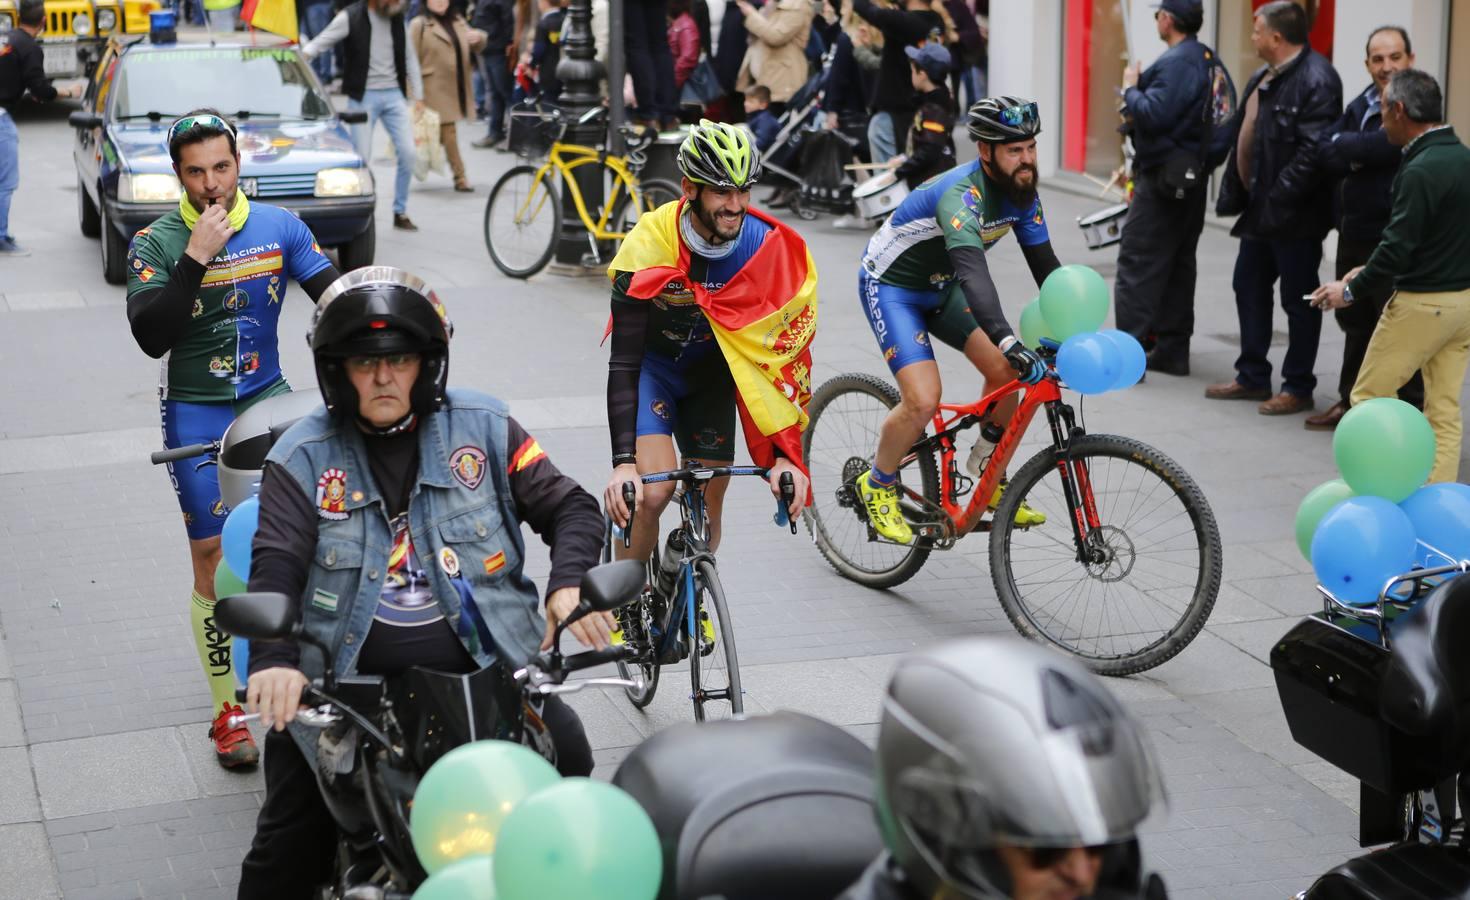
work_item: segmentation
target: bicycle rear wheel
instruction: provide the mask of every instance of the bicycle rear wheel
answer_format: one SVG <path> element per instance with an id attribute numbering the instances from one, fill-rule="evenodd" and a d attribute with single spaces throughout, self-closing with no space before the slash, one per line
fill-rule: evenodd
<path id="1" fill-rule="evenodd" d="M 743 699 L 734 634 L 722 586 L 712 561 L 704 559 L 697 562 L 695 577 L 697 639 L 690 639 L 691 696 L 696 721 L 735 718 L 743 715 Z M 713 632 L 712 642 L 704 624 L 707 620 Z"/>
<path id="2" fill-rule="evenodd" d="M 1178 654 L 1202 629 L 1216 600 L 1222 575 L 1222 553 L 1218 528 L 1206 498 L 1189 475 L 1165 454 L 1139 441 L 1112 435 L 1085 435 L 1070 443 L 1068 464 L 1077 485 L 1090 492 L 1100 526 L 1089 531 L 1084 562 L 1080 558 L 1071 524 L 1073 513 L 1052 448 L 1039 452 L 1012 478 L 994 517 L 989 546 L 993 582 L 1002 606 L 1015 628 L 1024 636 L 1048 642 L 1076 656 L 1101 675 L 1127 675 L 1153 668 Z M 1022 501 L 1048 516 L 1046 525 L 1018 529 L 1013 518 Z"/>
<path id="3" fill-rule="evenodd" d="M 618 198 L 606 228 L 610 232 L 624 234 L 630 232 L 641 216 L 672 200 L 678 199 L 683 194 L 677 185 L 663 179 L 650 179 L 639 182 L 641 205 L 635 204 L 631 195 L 624 191 Z M 599 241 L 599 252 L 610 260 L 617 250 L 619 241 Z"/>
<path id="4" fill-rule="evenodd" d="M 886 381 L 867 374 L 845 374 L 829 380 L 820 386 L 811 400 L 809 425 L 803 436 L 803 449 L 814 487 L 814 505 L 803 511 L 805 523 L 823 557 L 844 577 L 872 588 L 888 588 L 906 581 L 920 570 L 932 549 L 926 541 L 917 540 L 906 546 L 875 539 L 853 484 L 858 476 L 869 469 L 883 421 L 900 400 L 898 390 Z M 939 500 L 938 470 L 933 452 L 922 452 L 899 471 L 899 481 L 915 487 L 933 504 Z"/>
<path id="5" fill-rule="evenodd" d="M 484 231 L 487 248 L 494 264 L 506 275 L 517 278 L 528 278 L 542 270 L 551 259 L 561 232 L 562 216 L 560 198 L 550 176 L 538 179 L 536 166 L 520 165 L 511 169 L 496 182 L 489 195 L 484 218 Z"/>

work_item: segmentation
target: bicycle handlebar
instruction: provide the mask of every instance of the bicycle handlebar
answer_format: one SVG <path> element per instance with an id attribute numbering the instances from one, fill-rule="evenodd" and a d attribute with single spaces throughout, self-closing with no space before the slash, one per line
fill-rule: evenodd
<path id="1" fill-rule="evenodd" d="M 623 530 L 623 541 L 625 549 L 631 547 L 631 534 L 636 502 L 636 488 L 632 482 L 624 482 L 622 486 L 622 495 L 628 510 L 627 524 Z"/>
<path id="2" fill-rule="evenodd" d="M 217 451 L 219 446 L 217 442 L 209 442 L 153 452 L 150 456 L 151 464 L 156 465 L 177 461 Z"/>

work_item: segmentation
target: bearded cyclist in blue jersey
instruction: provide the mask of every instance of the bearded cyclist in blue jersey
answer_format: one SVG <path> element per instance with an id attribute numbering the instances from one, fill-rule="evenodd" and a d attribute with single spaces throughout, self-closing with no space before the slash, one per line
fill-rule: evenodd
<path id="1" fill-rule="evenodd" d="M 239 160 L 234 126 L 213 110 L 198 110 L 175 121 L 168 132 L 169 151 L 182 187 L 180 206 L 137 233 L 128 252 L 127 312 L 134 337 L 147 355 L 161 359 L 160 404 L 165 447 L 173 448 L 218 440 L 234 417 L 262 399 L 289 391 L 278 364 L 277 325 L 289 278 L 296 280 L 314 301 L 339 276 L 303 222 L 288 210 L 249 201 L 238 188 Z M 213 724 L 209 733 L 221 766 L 254 765 L 260 754 L 246 727 L 229 728 L 228 718 L 241 710 L 235 703 L 230 638 L 213 625 L 214 576 L 221 557 L 220 536 L 226 514 L 213 465 L 203 456 L 169 464 L 169 472 L 179 499 L 189 543 L 194 577 L 190 623 L 212 696 Z"/>
<path id="2" fill-rule="evenodd" d="M 954 168 L 923 183 L 901 203 L 867 245 L 858 277 L 862 305 L 885 359 L 898 382 L 901 400 L 884 421 L 872 469 L 858 477 L 857 485 L 874 530 L 885 539 L 906 545 L 913 540 L 912 529 L 900 512 L 896 482 L 899 463 L 937 411 L 942 386 L 929 335 L 961 351 L 983 375 L 987 394 L 1017 378 L 1031 385 L 1040 381 L 1047 369 L 1037 353 L 1021 344 L 1006 321 L 985 255 L 997 240 L 1013 230 L 1038 287 L 1060 264 L 1052 248 L 1037 190 L 1036 141 L 1041 125 L 1037 103 L 1013 97 L 983 99 L 968 111 L 968 133 L 978 144 L 979 159 Z M 989 417 L 1002 427 L 1013 415 L 1020 397 L 1012 393 Z M 1045 516 L 1023 505 L 1016 515 L 1017 525 L 1042 525 Z M 998 505 L 1003 484 L 989 503 L 993 510 Z"/>

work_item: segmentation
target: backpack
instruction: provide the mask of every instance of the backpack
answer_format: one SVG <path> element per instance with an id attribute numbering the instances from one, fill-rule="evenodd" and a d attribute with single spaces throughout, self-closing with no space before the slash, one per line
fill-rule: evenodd
<path id="1" fill-rule="evenodd" d="M 1236 89 L 1227 69 L 1212 50 L 1204 48 L 1204 62 L 1207 85 L 1206 103 L 1202 115 L 1205 126 L 1202 142 L 1205 169 L 1210 172 L 1225 162 L 1234 143 L 1239 123 L 1239 114 Z"/>
<path id="2" fill-rule="evenodd" d="M 853 185 L 845 166 L 853 160 L 852 146 L 844 136 L 832 131 L 816 131 L 805 135 L 801 148 L 799 171 L 803 206 L 826 212 L 842 213 L 850 210 Z"/>

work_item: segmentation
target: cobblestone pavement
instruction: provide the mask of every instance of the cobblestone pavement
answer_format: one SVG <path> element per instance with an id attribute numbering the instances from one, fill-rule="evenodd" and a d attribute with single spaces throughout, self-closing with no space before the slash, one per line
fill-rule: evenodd
<path id="1" fill-rule="evenodd" d="M 207 696 L 187 628 L 189 569 L 178 512 L 165 474 L 146 462 L 158 444 L 156 366 L 133 345 L 120 292 L 101 281 L 97 244 L 75 231 L 75 180 L 63 110 L 20 120 L 22 181 L 11 228 L 35 254 L 0 264 L 0 530 L 0 898 L 231 897 L 261 798 L 260 775 L 221 772 L 209 756 Z M 1090 429 L 1131 435 L 1162 448 L 1197 478 L 1214 506 L 1225 540 L 1225 583 L 1209 626 L 1183 654 L 1157 670 L 1108 684 L 1150 726 L 1164 769 L 1172 805 L 1145 838 L 1150 858 L 1179 898 L 1281 898 L 1354 852 L 1356 785 L 1290 742 L 1264 660 L 1272 641 L 1314 606 L 1313 579 L 1291 540 L 1293 509 L 1307 489 L 1334 475 L 1329 437 L 1303 431 L 1300 418 L 1261 418 L 1250 404 L 1206 403 L 1203 385 L 1230 377 L 1237 330 L 1229 280 L 1235 242 L 1213 227 L 1202 241 L 1193 377 L 1152 376 L 1138 389 L 1086 401 Z M 724 568 L 751 708 L 806 710 L 873 738 L 880 690 L 896 655 L 948 635 L 1010 631 L 992 592 L 984 541 L 965 541 L 896 591 L 870 592 L 834 575 L 807 540 L 770 526 L 770 496 L 738 484 L 728 502 Z M 605 352 L 597 344 L 607 313 L 605 281 L 546 275 L 522 284 L 501 278 L 488 261 L 479 225 L 487 188 L 511 158 L 466 148 L 477 195 L 454 195 L 446 178 L 416 185 L 409 211 L 423 229 L 414 235 L 380 229 L 378 260 L 417 271 L 440 291 L 457 323 L 452 381 L 503 395 L 557 463 L 592 488 L 606 479 Z M 822 276 L 816 381 L 844 371 L 885 371 L 855 297 L 855 262 L 865 236 L 802 222 Z M 600 692 L 575 696 L 605 776 L 641 737 L 688 714 L 672 690 L 644 714 Z M 1071 221 L 1104 203 L 1051 188 L 1045 193 L 1059 256 L 1112 273 L 1115 253 L 1088 253 Z M 297 290 L 282 313 L 284 368 L 305 388 L 312 374 L 303 340 L 309 306 Z M 1035 292 L 1016 247 L 1003 242 L 990 258 L 1012 319 Z M 1341 340 L 1331 325 L 1324 328 L 1318 403 L 1330 404 Z M 956 353 L 942 353 L 946 383 L 963 394 L 978 386 Z M 532 573 L 546 572 L 544 549 L 532 539 Z M 386 162 L 377 163 L 379 185 L 392 183 Z"/>

